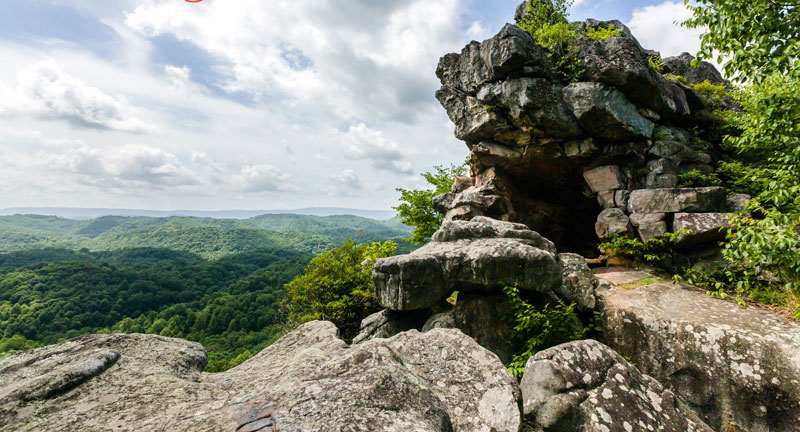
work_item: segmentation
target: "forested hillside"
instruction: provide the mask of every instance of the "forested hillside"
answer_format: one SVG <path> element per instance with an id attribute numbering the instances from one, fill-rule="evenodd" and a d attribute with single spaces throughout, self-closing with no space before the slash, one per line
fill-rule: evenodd
<path id="1" fill-rule="evenodd" d="M 155 218 L 110 216 L 87 220 L 73 220 L 49 216 L 29 215 L 0 216 L 0 253 L 53 247 L 76 250 L 85 248 L 92 251 L 103 251 L 130 248 L 152 247 L 192 253 L 206 259 L 215 259 L 228 255 L 265 249 L 284 248 L 312 253 L 322 252 L 331 244 L 340 244 L 351 238 L 360 242 L 390 239 L 401 239 L 409 236 L 411 230 L 396 220 L 380 221 L 353 216 L 335 216 L 323 217 L 300 215 L 279 214 L 275 215 L 263 215 L 245 220 L 186 217 Z"/>
<path id="2" fill-rule="evenodd" d="M 380 221 L 352 216 L 333 216 L 327 217 L 281 214 L 260 216 L 245 220 L 186 217 L 153 218 L 111 216 L 88 220 L 73 220 L 47 216 L 21 215 L 0 217 L 0 356 L 15 351 L 50 344 L 79 335 L 110 332 L 151 333 L 201 342 L 209 352 L 208 371 L 224 370 L 242 361 L 272 342 L 280 335 L 286 320 L 281 304 L 285 294 L 285 284 L 301 273 L 314 254 L 353 239 L 359 242 L 393 239 L 406 251 L 411 247 L 401 242 L 411 231 L 397 221 Z"/>

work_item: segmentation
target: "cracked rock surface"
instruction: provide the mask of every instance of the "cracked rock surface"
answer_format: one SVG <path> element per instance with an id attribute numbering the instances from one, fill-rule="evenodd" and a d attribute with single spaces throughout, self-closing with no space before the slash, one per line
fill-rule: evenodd
<path id="1" fill-rule="evenodd" d="M 19 431 L 276 431 L 356 431 L 517 432 L 520 424 L 519 391 L 516 382 L 497 357 L 457 330 L 437 329 L 423 334 L 413 330 L 388 339 L 375 339 L 351 347 L 339 338 L 333 323 L 317 321 L 305 324 L 237 367 L 219 374 L 201 373 L 206 361 L 206 351 L 197 343 L 151 335 L 92 335 L 6 357 L 0 360 L 0 429 Z M 69 371 L 77 371 L 81 380 L 62 380 L 70 385 L 53 387 L 52 375 L 72 376 Z"/>
<path id="2" fill-rule="evenodd" d="M 711 428 L 698 419 L 684 403 L 654 379 L 643 374 L 610 348 L 594 340 L 583 340 L 557 346 L 540 352 L 529 359 L 520 385 L 523 399 L 524 425 L 522 430 L 529 432 L 564 431 L 611 432 L 653 431 L 676 432 L 702 431 L 711 432 Z"/>

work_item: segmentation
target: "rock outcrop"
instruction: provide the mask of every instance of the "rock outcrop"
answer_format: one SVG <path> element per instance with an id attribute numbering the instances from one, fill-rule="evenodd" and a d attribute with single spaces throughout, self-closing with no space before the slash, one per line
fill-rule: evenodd
<path id="1" fill-rule="evenodd" d="M 633 289 L 601 289 L 603 341 L 636 364 L 641 371 L 657 379 L 692 407 L 706 423 L 718 430 L 750 431 L 755 432 L 800 430 L 800 325 L 766 310 L 754 306 L 742 308 L 733 303 L 711 297 L 691 286 L 666 283 L 656 283 Z M 597 275 L 613 285 L 634 286 L 656 278 L 644 272 L 615 272 Z"/>
<path id="2" fill-rule="evenodd" d="M 637 235 L 645 240 L 675 231 L 672 218 L 675 213 L 723 213 L 735 210 L 726 204 L 725 189 L 679 188 L 679 174 L 694 170 L 704 174 L 712 173 L 720 154 L 718 146 L 689 130 L 706 127 L 711 119 L 708 104 L 690 85 L 707 80 L 718 85 L 725 82 L 708 62 L 692 69 L 689 54 L 666 59 L 663 75 L 649 64 L 656 52 L 645 50 L 624 25 L 617 21 L 588 20 L 579 24 L 577 45 L 582 73 L 578 82 L 562 82 L 557 69 L 529 34 L 509 24 L 490 40 L 472 43 L 459 52 L 443 56 L 436 71 L 442 85 L 436 95 L 456 126 L 456 137 L 464 141 L 470 151 L 471 178 L 458 180 L 449 194 L 437 201 L 447 220 L 468 219 L 478 216 L 523 223 L 555 242 L 561 250 L 595 255 L 597 239 L 619 235 Z M 582 35 L 584 30 L 603 26 L 620 29 L 620 36 L 595 41 Z M 662 207 L 643 204 L 643 196 L 657 196 L 657 203 L 679 203 L 696 196 L 703 205 Z M 693 243 L 714 240 L 701 235 Z M 630 225 L 632 218 L 651 222 Z M 524 13 L 524 3 L 517 12 Z"/>
<path id="3" fill-rule="evenodd" d="M 496 357 L 459 331 L 439 329 L 422 334 L 412 330 L 389 339 L 376 339 L 351 347 L 337 337 L 337 328 L 328 322 L 307 323 L 238 367 L 220 374 L 202 373 L 207 353 L 196 343 L 150 335 L 90 335 L 0 359 L 0 423 L 2 430 L 27 431 L 161 430 L 176 431 L 222 430 L 239 431 L 337 431 L 406 430 L 439 432 L 462 431 L 516 432 L 520 425 L 518 384 Z"/>
<path id="4" fill-rule="evenodd" d="M 612 349 L 596 341 L 584 340 L 557 346 L 540 352 L 529 359 L 520 385 L 523 400 L 524 425 L 522 430 L 528 432 L 563 431 L 607 432 L 654 431 L 685 432 L 713 432 L 710 428 L 697 417 L 687 405 L 653 378 L 643 374 Z"/>
<path id="5" fill-rule="evenodd" d="M 455 291 L 499 294 L 504 286 L 515 286 L 523 290 L 547 292 L 561 285 L 561 271 L 553 244 L 523 225 L 477 217 L 470 221 L 447 221 L 435 234 L 431 242 L 410 254 L 381 259 L 374 266 L 373 279 L 379 304 L 389 310 L 402 311 L 428 308 L 435 305 Z"/>

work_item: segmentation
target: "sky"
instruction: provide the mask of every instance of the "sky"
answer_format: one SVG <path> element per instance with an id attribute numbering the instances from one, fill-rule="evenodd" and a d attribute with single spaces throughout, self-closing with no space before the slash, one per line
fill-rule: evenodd
<path id="1" fill-rule="evenodd" d="M 518 0 L 207 0 L 195 3 L 177 0 L 0 0 L 0 163 L 0 207 L 91 207 L 165 210 L 280 209 L 327 206 L 385 210 L 397 204 L 397 188 L 420 188 L 426 185 L 420 174 L 436 166 L 463 162 L 469 151 L 453 137 L 453 126 L 433 95 L 439 85 L 434 73 L 439 57 L 472 41 L 488 39 L 513 17 Z M 682 1 L 576 0 L 569 19 L 618 19 L 628 25 L 645 48 L 658 50 L 665 57 L 699 49 L 699 33 L 673 24 L 690 16 Z"/>

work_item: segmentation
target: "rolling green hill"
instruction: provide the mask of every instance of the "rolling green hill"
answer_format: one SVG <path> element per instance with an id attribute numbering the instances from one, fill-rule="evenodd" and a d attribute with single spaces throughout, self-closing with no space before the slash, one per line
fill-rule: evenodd
<path id="1" fill-rule="evenodd" d="M 214 259 L 233 254 L 266 249 L 285 248 L 302 252 L 316 253 L 324 251 L 329 245 L 338 245 L 351 238 L 360 242 L 392 239 L 398 241 L 409 236 L 411 230 L 396 220 L 380 221 L 353 216 L 331 216 L 325 217 L 284 214 L 269 214 L 247 219 L 222 219 L 191 217 L 171 217 L 161 218 L 109 216 L 87 220 L 72 220 L 52 216 L 18 215 L 0 217 L 0 253 L 47 248 L 58 248 L 75 250 L 104 251 L 128 248 L 163 248 L 195 254 L 205 259 Z M 409 248 L 401 246 L 401 251 Z"/>

